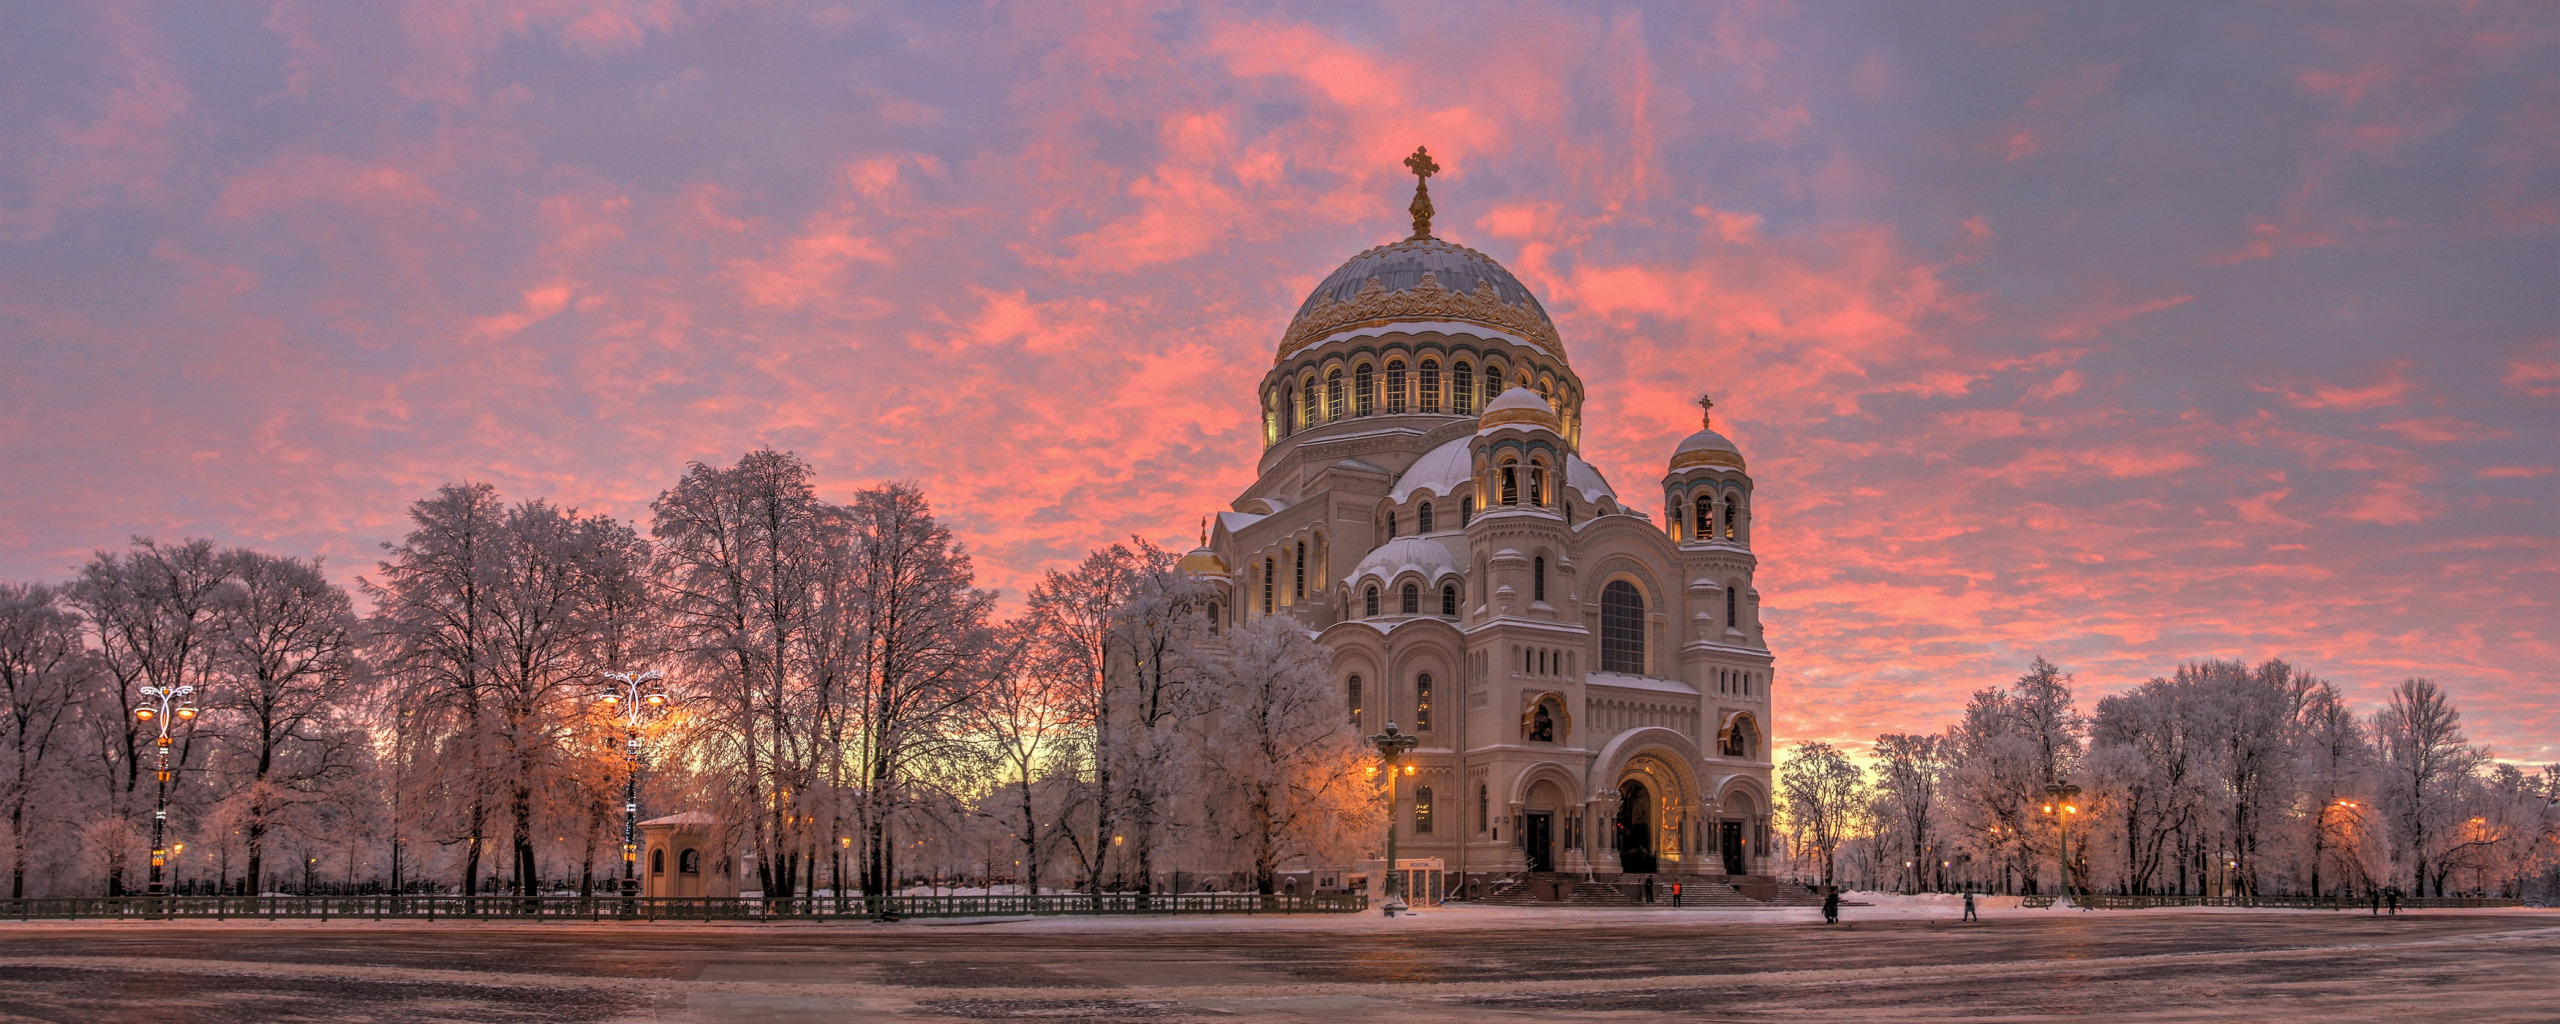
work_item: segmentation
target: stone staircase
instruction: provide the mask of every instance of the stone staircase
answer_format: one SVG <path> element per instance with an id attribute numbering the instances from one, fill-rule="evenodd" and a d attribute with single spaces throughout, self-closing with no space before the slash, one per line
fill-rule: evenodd
<path id="1" fill-rule="evenodd" d="M 1615 883 L 1586 881 L 1557 876 L 1535 876 L 1498 881 L 1491 892 L 1473 902 L 1486 905 L 1509 906 L 1633 907 L 1649 905 L 1641 901 L 1642 876 L 1631 877 Z M 1778 885 L 1770 899 L 1756 899 L 1731 884 L 1678 876 L 1656 876 L 1656 899 L 1650 906 L 1669 909 L 1672 905 L 1670 886 L 1675 880 L 1682 885 L 1681 909 L 1733 909 L 1764 910 L 1785 907 L 1820 907 L 1823 897 L 1800 885 Z M 1542 893 L 1558 892 L 1561 899 L 1541 899 Z"/>

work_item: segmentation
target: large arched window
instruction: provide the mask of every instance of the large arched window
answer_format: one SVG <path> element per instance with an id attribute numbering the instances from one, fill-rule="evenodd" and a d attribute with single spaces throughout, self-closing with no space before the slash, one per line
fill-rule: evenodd
<path id="1" fill-rule="evenodd" d="M 1414 798 L 1414 822 L 1413 829 L 1416 834 L 1433 834 L 1433 792 L 1429 786 L 1417 787 Z"/>
<path id="2" fill-rule="evenodd" d="M 1458 589 L 1455 584 L 1448 584 L 1443 586 L 1441 596 L 1441 616 L 1455 618 L 1459 613 L 1459 600 Z"/>
<path id="3" fill-rule="evenodd" d="M 1757 742 L 1756 731 L 1749 716 L 1738 714 L 1725 732 L 1720 752 L 1725 757 L 1747 758 L 1752 756 Z"/>
<path id="4" fill-rule="evenodd" d="M 1302 541 L 1295 543 L 1294 566 L 1293 600 L 1304 600 L 1306 593 L 1306 544 Z"/>
<path id="5" fill-rule="evenodd" d="M 1739 502 L 1739 493 L 1728 491 L 1724 499 L 1723 506 L 1723 538 L 1728 540 L 1735 539 L 1736 507 Z"/>
<path id="6" fill-rule="evenodd" d="M 1369 416 L 1375 411 L 1374 372 L 1370 365 L 1364 362 L 1358 365 L 1354 371 L 1353 396 L 1355 414 L 1359 416 Z"/>
<path id="7" fill-rule="evenodd" d="M 1547 598 L 1546 560 L 1542 556 L 1533 557 L 1533 601 L 1544 602 Z"/>
<path id="8" fill-rule="evenodd" d="M 1401 586 L 1399 601 L 1399 613 L 1405 615 L 1414 615 L 1419 613 L 1419 593 L 1418 586 L 1410 581 Z"/>
<path id="9" fill-rule="evenodd" d="M 1420 504 L 1417 513 L 1417 534 L 1428 534 L 1434 532 L 1435 527 L 1434 518 L 1434 508 L 1431 502 L 1426 501 Z"/>
<path id="10" fill-rule="evenodd" d="M 1609 581 L 1601 595 L 1601 671 L 1638 675 L 1645 671 L 1645 604 L 1641 593 L 1633 583 L 1624 579 Z"/>
<path id="11" fill-rule="evenodd" d="M 1329 371 L 1326 380 L 1326 417 L 1328 421 L 1339 420 L 1344 416 L 1343 397 L 1343 373 L 1338 367 Z"/>
<path id="12" fill-rule="evenodd" d="M 1695 503 L 1692 539 L 1701 541 L 1712 540 L 1715 535 L 1715 525 L 1712 499 L 1711 495 L 1703 493 L 1697 496 Z"/>
<path id="13" fill-rule="evenodd" d="M 1555 717 L 1551 711 L 1547 702 L 1542 701 L 1533 709 L 1528 736 L 1529 741 L 1542 742 L 1554 742 L 1556 738 Z"/>
<path id="14" fill-rule="evenodd" d="M 1262 565 L 1262 580 L 1261 597 L 1262 613 L 1266 615 L 1272 614 L 1274 610 L 1274 599 L 1276 562 L 1267 556 Z"/>
<path id="15" fill-rule="evenodd" d="M 1377 617 L 1380 613 L 1380 596 L 1378 588 L 1374 585 L 1370 585 L 1365 590 L 1365 617 Z"/>
<path id="16" fill-rule="evenodd" d="M 1726 623 L 1728 628 L 1738 628 L 1738 588 L 1729 584 L 1726 589 Z"/>
<path id="17" fill-rule="evenodd" d="M 1310 427 L 1320 422 L 1320 414 L 1316 378 L 1311 374 L 1302 379 L 1302 398 L 1299 422 L 1300 429 Z"/>
<path id="18" fill-rule="evenodd" d="M 1529 470 L 1529 476 L 1527 500 L 1529 504 L 1543 507 L 1549 503 L 1546 486 L 1546 469 L 1543 464 L 1533 462 Z"/>
<path id="19" fill-rule="evenodd" d="M 1499 364 L 1489 364 L 1485 368 L 1481 392 L 1484 403 L 1489 404 L 1501 394 L 1503 372 Z"/>
<path id="20" fill-rule="evenodd" d="M 1401 414 L 1407 410 L 1406 381 L 1406 364 L 1401 360 L 1392 360 L 1387 364 L 1385 386 L 1385 407 L 1388 414 Z"/>
<path id="21" fill-rule="evenodd" d="M 1502 504 L 1507 506 L 1519 504 L 1519 492 L 1517 468 L 1515 463 L 1505 462 L 1500 469 L 1500 483 Z"/>
<path id="22" fill-rule="evenodd" d="M 1363 709 L 1363 689 L 1361 676 L 1353 675 L 1347 679 L 1347 705 L 1350 723 L 1354 728 L 1360 727 Z"/>
<path id="23" fill-rule="evenodd" d="M 1452 371 L 1451 389 L 1452 411 L 1461 414 L 1471 413 L 1474 406 L 1474 378 L 1471 365 L 1462 361 L 1454 364 Z"/>
<path id="24" fill-rule="evenodd" d="M 1426 358 L 1420 362 L 1418 374 L 1418 407 L 1421 412 L 1428 414 L 1440 412 L 1442 405 L 1440 389 L 1441 384 L 1439 363 L 1435 360 Z"/>
<path id="25" fill-rule="evenodd" d="M 1471 522 L 1475 503 L 1473 495 L 1469 494 L 1462 499 L 1461 512 L 1461 529 L 1466 528 Z"/>
<path id="26" fill-rule="evenodd" d="M 1415 687 L 1415 727 L 1417 731 L 1427 731 L 1432 728 L 1433 698 L 1434 680 L 1427 672 L 1417 676 Z"/>

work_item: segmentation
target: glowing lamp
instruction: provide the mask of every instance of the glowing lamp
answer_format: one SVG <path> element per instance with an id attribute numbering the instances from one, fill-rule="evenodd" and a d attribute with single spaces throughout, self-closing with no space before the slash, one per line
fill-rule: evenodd
<path id="1" fill-rule="evenodd" d="M 145 722 L 151 721 L 155 716 L 156 712 L 152 708 L 146 707 L 136 708 L 135 714 L 138 720 Z"/>
<path id="2" fill-rule="evenodd" d="M 197 709 L 192 706 L 183 706 L 176 709 L 176 714 L 181 721 L 190 721 L 197 715 Z"/>

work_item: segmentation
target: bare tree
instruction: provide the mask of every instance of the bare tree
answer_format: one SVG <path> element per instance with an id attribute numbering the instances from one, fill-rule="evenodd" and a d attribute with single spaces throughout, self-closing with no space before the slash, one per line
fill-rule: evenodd
<path id="1" fill-rule="evenodd" d="M 1884 734 L 1877 738 L 1874 749 L 1878 763 L 1878 787 L 1883 809 L 1908 843 L 1912 870 L 1909 885 L 1920 887 L 1919 877 L 1929 873 L 1930 846 L 1938 831 L 1937 801 L 1947 768 L 1946 752 L 1950 744 L 1939 736 L 1923 734 Z"/>
<path id="2" fill-rule="evenodd" d="M 125 553 L 98 552 L 83 568 L 72 590 L 72 601 L 87 615 L 112 686 L 91 691 L 94 699 L 84 715 L 98 748 L 108 814 L 133 822 L 139 815 L 140 780 L 148 741 L 132 709 L 142 704 L 144 685 L 166 692 L 192 687 L 194 700 L 209 700 L 217 594 L 226 574 L 212 542 L 198 539 L 167 548 L 147 538 L 136 538 Z M 194 750 L 193 728 L 173 728 L 172 769 L 183 776 Z M 125 891 L 126 861 L 120 849 L 107 856 L 107 889 L 111 896 Z M 134 834 L 133 830 L 99 829 L 99 836 L 122 837 Z"/>
<path id="3" fill-rule="evenodd" d="M 374 604 L 368 632 L 388 682 L 381 706 L 400 723 L 394 731 L 405 743 L 396 758 L 426 757 L 436 770 L 421 775 L 427 793 L 403 793 L 403 816 L 429 811 L 419 796 L 463 807 L 458 840 L 465 845 L 460 887 L 465 896 L 476 895 L 487 834 L 491 774 L 491 667 L 486 663 L 493 611 L 486 590 L 506 512 L 493 487 L 483 484 L 455 484 L 411 506 L 412 531 L 397 545 L 385 543 L 387 557 L 378 567 L 379 581 L 360 579 L 358 583 Z M 400 837 L 408 823 L 395 822 L 395 864 Z"/>
<path id="4" fill-rule="evenodd" d="M 2466 743 L 2458 711 L 2435 682 L 2422 678 L 2404 679 L 2391 693 L 2387 705 L 2374 715 L 2373 729 L 2388 787 L 2387 794 L 2403 850 L 2411 860 L 2412 892 L 2423 892 L 2431 879 L 2441 895 L 2442 877 L 2430 873 L 2431 861 L 2444 837 L 2446 812 L 2452 808 L 2457 784 L 2468 780 L 2484 757 Z"/>
<path id="5" fill-rule="evenodd" d="M 1079 726 L 1085 734 L 1086 778 L 1094 811 L 1090 845 L 1071 839 L 1092 893 L 1101 894 L 1120 805 L 1113 779 L 1124 739 L 1117 709 L 1125 703 L 1113 690 L 1128 662 L 1117 620 L 1136 583 L 1130 566 L 1136 556 L 1123 545 L 1096 550 L 1072 571 L 1051 570 L 1030 594 L 1028 614 L 1039 656 L 1070 682 Z"/>
<path id="6" fill-rule="evenodd" d="M 267 837 L 279 817 L 357 771 L 357 734 L 338 723 L 350 714 L 355 678 L 355 619 L 347 593 L 326 579 L 318 563 L 242 550 L 223 551 L 221 563 L 230 580 L 219 604 L 217 661 L 222 678 L 216 727 L 231 760 L 246 760 L 246 769 L 229 799 L 241 807 L 237 819 L 245 846 L 246 876 L 253 892 L 262 884 Z"/>
<path id="7" fill-rule="evenodd" d="M 63 811 L 60 784 L 66 765 L 59 734 L 82 689 L 90 683 L 93 669 L 89 652 L 83 646 L 79 619 L 62 606 L 62 587 L 0 582 L 0 711 L 9 718 L 0 738 L 7 743 L 8 767 L 0 798 L 6 805 L 10 843 L 10 894 L 13 899 L 26 897 L 31 832 L 40 824 L 59 825 Z"/>
<path id="8" fill-rule="evenodd" d="M 1826 887 L 1836 883 L 1836 858 L 1839 845 L 1854 833 L 1860 813 L 1869 801 L 1864 770 L 1826 742 L 1804 742 L 1791 751 L 1779 769 L 1780 788 L 1794 850 L 1814 856 Z"/>
<path id="9" fill-rule="evenodd" d="M 1328 653 L 1287 616 L 1268 616 L 1230 634 L 1226 654 L 1216 663 L 1218 700 L 1209 741 L 1218 788 L 1213 796 L 1227 840 L 1235 844 L 1259 893 L 1272 894 L 1281 865 L 1292 856 L 1320 859 L 1344 856 L 1383 821 L 1382 791 L 1373 779 L 1375 759 L 1341 713 L 1328 666 Z"/>

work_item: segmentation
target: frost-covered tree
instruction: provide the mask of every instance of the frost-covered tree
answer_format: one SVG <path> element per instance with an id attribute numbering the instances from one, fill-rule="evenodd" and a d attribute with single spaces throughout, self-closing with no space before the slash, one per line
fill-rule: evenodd
<path id="1" fill-rule="evenodd" d="M 211 541 L 196 539 L 167 547 L 147 538 L 136 538 L 124 553 L 100 551 L 85 564 L 71 590 L 72 602 L 85 614 L 106 672 L 99 678 L 110 685 L 90 688 L 80 714 L 96 757 L 89 764 L 103 796 L 103 814 L 126 822 L 124 826 L 100 825 L 86 831 L 95 841 L 117 844 L 98 851 L 97 859 L 105 868 L 108 895 L 121 895 L 128 886 L 129 837 L 146 834 L 155 792 L 143 785 L 146 764 L 156 764 L 157 725 L 146 728 L 131 711 L 146 700 L 140 690 L 148 685 L 165 693 L 192 687 L 192 699 L 202 704 L 211 698 L 218 594 L 227 576 L 219 554 Z M 185 779 L 196 750 L 193 727 L 173 721 L 170 761 L 174 779 Z"/>
<path id="2" fill-rule="evenodd" d="M 1939 796 L 1948 767 L 1947 752 L 1950 743 L 1941 736 L 1926 734 L 1883 734 L 1875 740 L 1877 813 L 1881 831 L 1891 831 L 1908 851 L 1911 868 L 1903 882 L 1916 890 L 1933 867 L 1931 853 L 1941 827 Z"/>
<path id="3" fill-rule="evenodd" d="M 2476 771 L 2484 755 L 2467 744 L 2456 708 L 2438 685 L 2425 678 L 2410 678 L 2394 688 L 2385 707 L 2375 713 L 2372 729 L 2379 752 L 2382 777 L 2381 795 L 2394 824 L 2413 892 L 2423 892 L 2431 881 L 2442 894 L 2441 854 L 2449 839 L 2461 787 Z"/>
<path id="4" fill-rule="evenodd" d="M 66 825 L 74 798 L 69 785 L 69 745 L 64 730 L 80 694 L 94 680 L 92 658 L 83 643 L 79 619 L 63 606 L 62 587 L 0 582 L 0 713 L 8 716 L 0 729 L 6 763 L 0 766 L 0 808 L 5 810 L 10 848 L 10 897 L 26 897 L 31 853 L 43 835 Z"/>
<path id="5" fill-rule="evenodd" d="M 1382 791 L 1375 778 L 1375 757 L 1342 715 L 1329 668 L 1329 653 L 1289 617 L 1269 615 L 1229 634 L 1224 654 L 1214 662 L 1217 698 L 1207 744 L 1214 786 L 1211 797 L 1214 819 L 1259 893 L 1272 894 L 1281 865 L 1295 857 L 1324 862 L 1348 858 L 1383 822 Z"/>
<path id="6" fill-rule="evenodd" d="M 367 625 L 373 659 L 385 675 L 377 706 L 392 722 L 397 768 L 393 859 L 397 866 L 407 836 L 461 843 L 460 888 L 465 895 L 477 894 L 488 833 L 495 761 L 503 752 L 491 731 L 496 719 L 493 667 L 488 663 L 495 613 L 489 593 L 506 512 L 494 488 L 485 484 L 456 484 L 410 506 L 411 531 L 399 542 L 385 544 L 386 555 L 375 576 L 358 582 L 374 605 Z"/>
<path id="7" fill-rule="evenodd" d="M 1863 769 L 1831 745 L 1820 742 L 1799 743 L 1779 766 L 1779 790 L 1792 846 L 1800 856 L 1812 856 L 1825 886 L 1836 884 L 1837 851 L 1842 842 L 1858 833 L 1863 811 L 1871 801 Z"/>
<path id="8" fill-rule="evenodd" d="M 220 557 L 229 582 L 221 591 L 215 630 L 218 686 L 209 704 L 230 787 L 224 801 L 238 808 L 232 819 L 245 847 L 245 877 L 252 892 L 263 886 L 268 833 L 360 770 L 362 734 L 355 723 L 356 621 L 347 593 L 326 578 L 318 562 L 232 549 Z"/>

